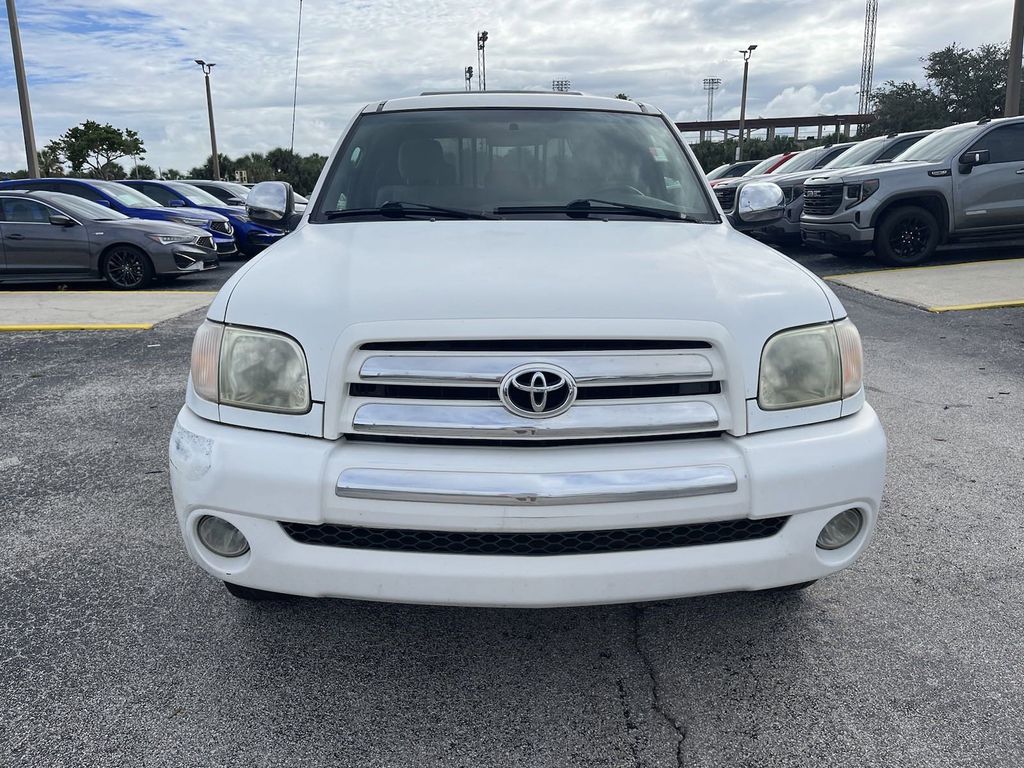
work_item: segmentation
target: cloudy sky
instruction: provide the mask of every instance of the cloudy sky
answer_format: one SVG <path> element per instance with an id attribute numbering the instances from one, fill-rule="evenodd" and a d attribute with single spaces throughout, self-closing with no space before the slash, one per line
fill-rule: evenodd
<path id="1" fill-rule="evenodd" d="M 488 29 L 488 87 L 493 89 L 550 88 L 552 78 L 570 78 L 575 89 L 612 96 L 621 91 L 659 106 L 679 119 L 700 119 L 707 113 L 702 78 L 714 75 L 724 79 L 716 100 L 716 117 L 737 116 L 742 63 L 736 50 L 756 42 L 747 113 L 757 117 L 856 111 L 864 15 L 863 0 L 480 0 L 473 4 L 443 0 L 304 0 L 295 150 L 327 153 L 351 115 L 369 101 L 439 89 L 461 89 L 463 67 L 476 64 L 475 33 Z M 193 58 L 216 62 L 213 78 L 219 149 L 230 156 L 289 145 L 298 0 L 59 0 L 17 0 L 38 146 L 86 118 L 138 130 L 144 140 L 150 165 L 188 170 L 209 155 L 203 78 Z M 954 41 L 967 46 L 1008 39 L 1013 0 L 881 0 L 874 82 L 890 79 L 922 80 L 919 57 Z M 0 169 L 25 168 L 16 87 L 4 20 L 5 50 L 0 65 Z"/>

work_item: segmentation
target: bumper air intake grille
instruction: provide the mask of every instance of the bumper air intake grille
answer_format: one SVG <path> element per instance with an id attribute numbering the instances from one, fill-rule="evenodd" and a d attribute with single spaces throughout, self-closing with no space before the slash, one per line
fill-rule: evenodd
<path id="1" fill-rule="evenodd" d="M 804 212 L 810 215 L 821 216 L 830 216 L 837 212 L 841 204 L 843 196 L 843 186 L 838 184 L 809 186 L 805 188 L 804 197 Z"/>
<path id="2" fill-rule="evenodd" d="M 784 516 L 757 520 L 743 519 L 659 527 L 606 530 L 558 532 L 460 532 L 369 528 L 332 524 L 317 525 L 288 522 L 279 523 L 289 537 L 299 543 L 319 546 L 380 551 L 475 555 L 544 556 L 641 551 L 747 541 L 766 538 L 778 533 L 789 518 Z"/>

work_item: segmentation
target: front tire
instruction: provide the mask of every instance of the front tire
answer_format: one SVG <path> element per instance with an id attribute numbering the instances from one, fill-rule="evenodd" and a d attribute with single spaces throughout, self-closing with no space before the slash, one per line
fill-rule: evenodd
<path id="1" fill-rule="evenodd" d="M 147 255 L 137 247 L 126 245 L 117 245 L 110 249 L 104 257 L 101 271 L 105 280 L 116 290 L 137 290 L 146 286 L 152 281 L 154 273 L 153 267 Z"/>
<path id="2" fill-rule="evenodd" d="M 938 220 L 928 209 L 917 206 L 905 206 L 888 213 L 876 230 L 874 248 L 876 256 L 887 263 L 896 266 L 915 266 L 928 260 L 934 255 L 940 240 Z"/>
<path id="3" fill-rule="evenodd" d="M 244 586 L 225 581 L 224 584 L 228 592 L 233 596 L 240 599 L 253 602 L 259 602 L 280 601 L 289 599 L 288 595 Z"/>

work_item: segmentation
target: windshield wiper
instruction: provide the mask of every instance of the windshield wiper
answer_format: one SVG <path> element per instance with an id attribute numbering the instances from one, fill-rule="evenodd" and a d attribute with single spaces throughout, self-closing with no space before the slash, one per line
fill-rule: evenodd
<path id="1" fill-rule="evenodd" d="M 610 213 L 625 214 L 695 223 L 702 223 L 701 220 L 675 210 L 651 207 L 593 198 L 579 198 L 564 205 L 522 206 L 499 207 L 494 210 L 496 214 L 538 213 L 565 214 L 571 217 L 585 218 L 592 214 Z"/>
<path id="2" fill-rule="evenodd" d="M 361 217 L 377 215 L 387 218 L 406 218 L 415 216 L 442 217 L 460 219 L 496 219 L 497 217 L 483 212 L 437 206 L 426 204 L 397 201 L 389 201 L 376 208 L 363 208 L 336 210 L 324 212 L 324 216 L 329 220 L 354 217 Z"/>

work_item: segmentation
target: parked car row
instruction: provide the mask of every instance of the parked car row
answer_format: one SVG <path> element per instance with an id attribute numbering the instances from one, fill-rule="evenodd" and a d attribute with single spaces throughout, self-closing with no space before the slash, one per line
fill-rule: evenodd
<path id="1" fill-rule="evenodd" d="M 217 267 L 221 258 L 237 255 L 251 257 L 287 234 L 285 230 L 251 221 L 244 207 L 249 189 L 229 182 L 199 181 L 195 184 L 175 181 L 128 180 L 119 182 L 59 177 L 0 181 L 0 243 L 0 281 L 104 279 L 116 289 L 143 289 L 156 277 L 171 277 Z"/>
<path id="2" fill-rule="evenodd" d="M 802 241 L 805 245 L 834 252 L 854 254 L 873 252 L 879 259 L 897 266 L 912 266 L 929 260 L 943 243 L 974 239 L 997 239 L 1024 235 L 1024 118 L 983 119 L 934 131 L 919 131 L 872 138 L 862 142 L 805 150 L 784 163 L 770 176 L 749 174 L 734 178 L 720 177 L 714 191 L 724 211 L 733 210 L 739 188 L 755 180 L 775 182 L 784 192 L 785 207 L 782 218 L 751 232 L 754 236 L 775 241 Z M 817 151 L 816 160 L 808 159 Z"/>

